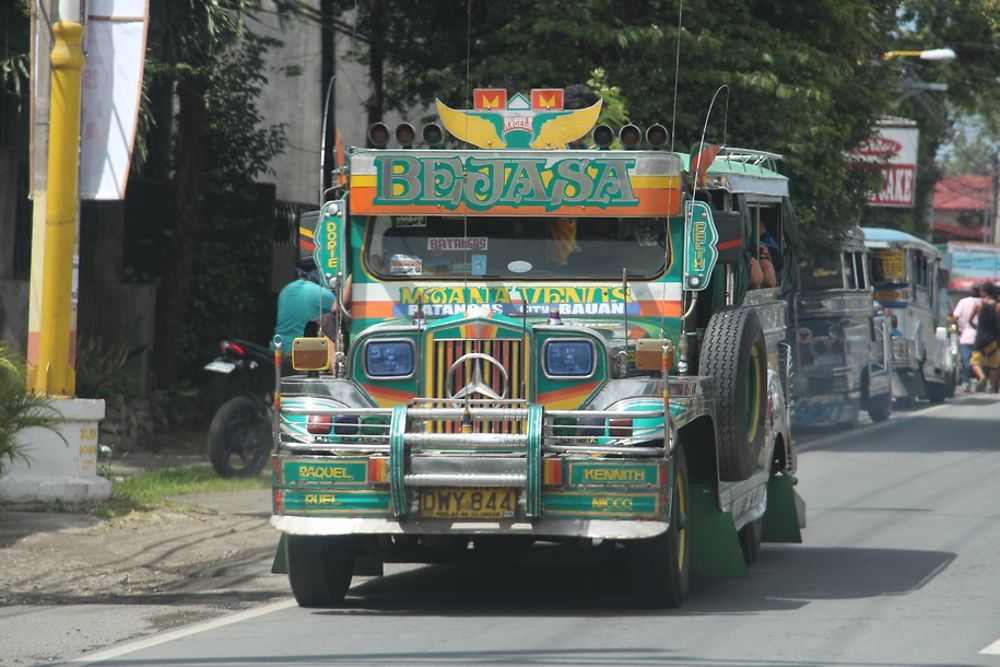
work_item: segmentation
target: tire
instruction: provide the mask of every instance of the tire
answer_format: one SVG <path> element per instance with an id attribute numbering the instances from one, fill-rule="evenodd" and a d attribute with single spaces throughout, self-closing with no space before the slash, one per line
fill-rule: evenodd
<path id="1" fill-rule="evenodd" d="M 354 542 L 350 536 L 313 536 L 287 535 L 286 548 L 289 581 L 294 597 L 301 608 L 328 608 L 340 605 L 349 589 L 352 577 L 355 554 Z"/>
<path id="2" fill-rule="evenodd" d="M 747 524 L 739 531 L 738 536 L 741 549 L 743 553 L 745 563 L 749 565 L 753 564 L 758 558 L 761 548 L 763 529 L 763 519 L 759 518 Z"/>
<path id="3" fill-rule="evenodd" d="M 209 456 L 214 469 L 221 477 L 253 477 L 263 469 L 270 457 L 272 446 L 272 430 L 269 410 L 253 398 L 244 395 L 231 398 L 218 409 L 212 420 L 208 435 Z"/>
<path id="4" fill-rule="evenodd" d="M 678 446 L 675 450 L 674 481 L 672 485 L 672 495 L 670 525 L 665 533 L 652 538 L 627 542 L 627 556 L 634 597 L 637 605 L 647 608 L 676 608 L 682 604 L 688 592 L 690 576 L 690 538 L 687 525 L 689 507 L 688 500 L 688 480 L 686 464 L 682 449 Z"/>
<path id="5" fill-rule="evenodd" d="M 749 308 L 741 307 L 718 312 L 712 316 L 707 327 L 702 348 L 699 374 L 713 378 L 716 395 L 718 421 L 716 425 L 719 459 L 719 476 L 724 481 L 739 481 L 748 478 L 755 468 L 763 444 L 768 397 L 766 387 L 767 355 L 763 331 L 756 312 Z"/>
<path id="6" fill-rule="evenodd" d="M 890 418 L 892 407 L 892 399 L 891 392 L 887 392 L 873 399 L 869 398 L 867 405 L 867 412 L 872 421 L 876 423 L 883 422 Z"/>
<path id="7" fill-rule="evenodd" d="M 925 382 L 925 390 L 927 398 L 931 404 L 940 404 L 944 402 L 948 394 L 947 383 L 948 385 L 948 379 L 944 382 Z"/>

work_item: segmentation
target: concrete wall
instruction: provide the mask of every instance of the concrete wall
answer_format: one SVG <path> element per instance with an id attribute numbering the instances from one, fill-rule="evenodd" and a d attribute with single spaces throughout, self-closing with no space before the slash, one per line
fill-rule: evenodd
<path id="1" fill-rule="evenodd" d="M 268 80 L 260 97 L 258 107 L 264 119 L 263 125 L 284 124 L 287 142 L 284 153 L 272 160 L 271 168 L 274 173 L 262 175 L 259 181 L 276 183 L 278 200 L 306 203 L 318 202 L 320 141 L 322 96 L 320 80 L 321 64 L 321 31 L 316 23 L 294 19 L 285 19 L 284 26 L 280 25 L 272 3 L 265 2 L 264 11 L 258 14 L 260 21 L 252 23 L 250 27 L 255 33 L 281 40 L 284 44 L 267 52 L 265 67 Z M 318 7 L 318 1 L 314 0 L 311 4 Z"/>
<path id="2" fill-rule="evenodd" d="M 135 355 L 126 367 L 145 384 L 149 376 L 153 343 L 155 339 L 155 317 L 157 284 L 131 284 L 101 281 L 82 281 L 80 288 L 81 309 L 78 315 L 78 330 L 82 337 L 99 337 L 106 346 L 126 345 L 129 350 L 144 350 Z M 28 298 L 28 281 L 22 280 L 0 279 L 0 339 L 23 356 L 27 345 Z"/>
<path id="3" fill-rule="evenodd" d="M 277 199 L 303 203 L 318 203 L 323 98 L 326 93 L 327 82 L 321 81 L 321 31 L 316 23 L 298 20 L 287 20 L 280 26 L 276 15 L 266 11 L 261 14 L 262 20 L 250 26 L 256 32 L 282 41 L 283 45 L 270 50 L 266 59 L 268 81 L 262 92 L 259 106 L 265 125 L 284 123 L 287 141 L 285 152 L 271 161 L 272 173 L 261 177 L 261 182 L 274 182 L 277 187 Z M 335 121 L 340 130 L 344 147 L 365 146 L 368 128 L 365 103 L 371 92 L 366 66 L 357 62 L 356 56 L 365 46 L 348 35 L 335 31 Z M 399 113 L 388 113 L 383 120 L 392 128 L 402 119 Z M 349 24 L 353 22 L 352 12 L 347 12 L 342 19 Z M 289 76 L 289 67 L 294 68 L 298 75 Z M 273 5 L 265 2 L 265 10 L 273 9 Z M 419 118 L 419 114 L 410 114 L 412 120 Z M 333 145 L 334 137 L 328 137 L 328 142 Z M 318 0 L 309 3 L 318 7 Z"/>

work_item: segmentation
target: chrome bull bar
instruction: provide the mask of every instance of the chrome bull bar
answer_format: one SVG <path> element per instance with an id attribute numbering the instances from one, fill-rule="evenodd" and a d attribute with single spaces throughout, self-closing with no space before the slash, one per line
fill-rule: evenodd
<path id="1" fill-rule="evenodd" d="M 546 410 L 541 406 L 514 400 L 498 406 L 496 401 L 455 401 L 451 399 L 420 399 L 392 408 L 355 408 L 283 407 L 279 446 L 292 451 L 335 454 L 388 454 L 389 481 L 393 512 L 397 518 L 409 514 L 406 487 L 512 487 L 524 489 L 526 514 L 530 518 L 541 517 L 542 455 L 610 455 L 649 458 L 666 458 L 670 444 L 663 410 L 616 411 L 612 410 Z M 525 421 L 525 433 L 433 433 L 424 428 L 428 422 L 441 420 L 494 421 L 504 419 Z M 285 416 L 329 417 L 332 421 L 329 434 L 294 432 Z M 491 458 L 477 458 L 484 470 L 459 469 L 455 461 L 470 461 L 471 455 L 488 453 Z M 411 457 L 414 452 L 435 452 L 435 456 Z M 426 407 L 429 402 L 441 407 Z M 630 446 L 641 441 L 644 446 Z"/>

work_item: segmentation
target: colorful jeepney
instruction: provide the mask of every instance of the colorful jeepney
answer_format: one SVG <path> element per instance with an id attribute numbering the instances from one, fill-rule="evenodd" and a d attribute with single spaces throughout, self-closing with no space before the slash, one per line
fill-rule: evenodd
<path id="1" fill-rule="evenodd" d="M 879 228 L 864 228 L 865 243 L 872 251 L 872 260 L 874 295 L 891 322 L 893 364 L 892 393 L 895 400 L 902 405 L 911 405 L 915 398 L 925 398 L 933 402 L 940 402 L 953 395 L 955 387 L 955 370 L 959 365 L 956 351 L 948 343 L 948 325 L 941 307 L 941 254 L 933 245 L 902 231 Z"/>
<path id="2" fill-rule="evenodd" d="M 321 339 L 297 339 L 290 348 L 298 374 L 281 378 L 277 415 L 272 524 L 283 533 L 284 559 L 295 598 L 304 606 L 338 605 L 354 573 L 379 574 L 385 562 L 429 562 L 486 559 L 516 560 L 527 548 L 543 554 L 575 549 L 627 560 L 639 603 L 672 607 L 684 600 L 690 571 L 737 575 L 755 558 L 762 538 L 797 542 L 804 508 L 792 488 L 795 466 L 786 405 L 782 307 L 774 292 L 745 307 L 752 216 L 759 206 L 781 206 L 782 195 L 755 202 L 753 193 L 726 189 L 724 159 L 711 166 L 717 182 L 691 192 L 683 156 L 663 150 L 563 150 L 563 146 L 589 134 L 601 106 L 565 112 L 554 95 L 516 96 L 498 107 L 476 91 L 477 110 L 463 111 L 438 106 L 450 134 L 478 148 L 353 149 L 341 196 L 324 204 L 314 233 L 315 257 L 333 287 L 352 279 L 349 332 L 330 350 Z M 433 124 L 423 131 L 430 144 L 442 132 Z M 766 185 L 784 183 L 782 176 L 768 171 Z M 609 134 L 602 125 L 593 134 L 598 144 Z M 639 136 L 631 125 L 620 136 Z"/>
<path id="3" fill-rule="evenodd" d="M 890 324 L 874 301 L 871 281 L 870 252 L 864 242 L 863 231 L 852 227 L 840 243 L 840 251 L 823 251 L 802 271 L 802 287 L 797 302 L 797 368 L 792 415 L 795 423 L 851 425 L 857 423 L 861 410 L 866 410 L 874 422 L 884 421 L 890 416 L 892 400 L 891 389 L 892 356 Z"/>

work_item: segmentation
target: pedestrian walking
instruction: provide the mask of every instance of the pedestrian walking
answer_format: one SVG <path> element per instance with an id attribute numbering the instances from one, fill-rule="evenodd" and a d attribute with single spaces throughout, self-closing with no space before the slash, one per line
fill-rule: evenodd
<path id="1" fill-rule="evenodd" d="M 1000 320 L 1000 305 L 997 301 L 998 291 L 993 283 L 984 283 L 980 288 L 981 303 L 974 309 L 974 317 L 977 321 L 976 335 L 970 360 L 971 369 L 977 380 L 976 391 L 983 391 L 989 381 L 992 391 L 997 392 L 997 374 L 1000 367 L 1000 354 L 998 320 Z"/>
<path id="2" fill-rule="evenodd" d="M 969 294 L 958 301 L 952 314 L 955 319 L 959 334 L 959 342 L 962 364 L 961 384 L 971 391 L 972 387 L 970 362 L 973 345 L 976 337 L 976 323 L 974 318 L 976 309 L 980 304 L 979 285 L 973 285 Z"/>

